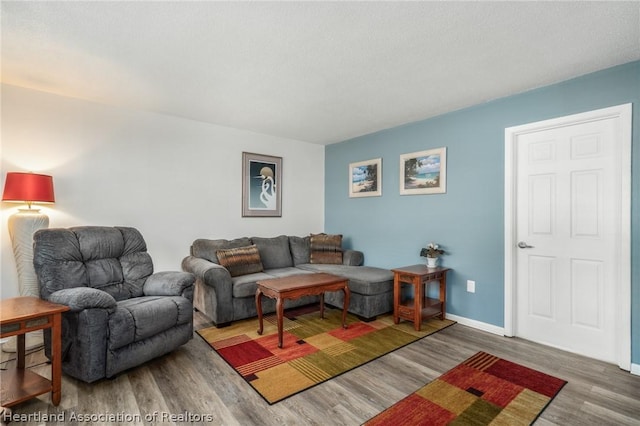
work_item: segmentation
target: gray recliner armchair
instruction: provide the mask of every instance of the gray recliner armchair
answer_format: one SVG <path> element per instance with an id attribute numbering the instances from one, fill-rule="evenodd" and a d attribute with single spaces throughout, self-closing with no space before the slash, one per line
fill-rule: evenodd
<path id="1" fill-rule="evenodd" d="M 110 378 L 123 371 L 170 352 L 189 341 L 193 336 L 193 293 L 194 275 L 183 272 L 167 272 L 153 273 L 153 264 L 142 235 L 135 228 L 86 226 L 66 229 L 43 229 L 34 233 L 34 264 L 42 299 L 69 306 L 71 310 L 62 315 L 62 368 L 66 374 L 89 383 L 104 378 Z M 50 333 L 45 333 L 45 348 L 49 348 Z"/>

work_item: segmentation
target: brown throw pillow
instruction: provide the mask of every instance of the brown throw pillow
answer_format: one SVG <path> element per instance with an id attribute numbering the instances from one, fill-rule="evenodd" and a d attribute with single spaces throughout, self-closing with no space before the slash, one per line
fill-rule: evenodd
<path id="1" fill-rule="evenodd" d="M 258 249 L 256 245 L 249 246 L 230 249 L 224 249 L 216 250 L 216 254 L 220 265 L 228 269 L 232 277 L 240 276 L 263 271 L 263 266 L 260 257 Z"/>
<path id="2" fill-rule="evenodd" d="M 310 263 L 321 264 L 343 264 L 342 241 L 342 235 L 330 235 L 322 233 L 324 234 L 311 234 L 310 239 Z"/>

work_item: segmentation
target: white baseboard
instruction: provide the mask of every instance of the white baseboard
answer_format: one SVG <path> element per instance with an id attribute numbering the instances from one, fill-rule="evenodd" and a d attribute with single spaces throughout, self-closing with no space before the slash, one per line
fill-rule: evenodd
<path id="1" fill-rule="evenodd" d="M 463 317 L 458 316 L 453 314 L 447 313 L 445 318 L 455 321 L 460 324 L 498 335 L 504 336 L 504 327 L 499 327 L 494 325 Z"/>
<path id="2" fill-rule="evenodd" d="M 503 336 L 505 335 L 504 328 L 478 321 L 448 313 L 447 313 L 445 318 L 455 321 L 460 324 L 498 335 Z M 630 372 L 631 374 L 640 376 L 640 364 L 633 364 L 632 362 Z"/>

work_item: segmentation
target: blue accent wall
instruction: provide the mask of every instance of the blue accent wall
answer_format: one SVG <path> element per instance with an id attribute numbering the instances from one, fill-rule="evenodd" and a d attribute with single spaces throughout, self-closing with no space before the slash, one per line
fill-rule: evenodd
<path id="1" fill-rule="evenodd" d="M 640 364 L 640 175 L 640 60 L 521 94 L 327 146 L 325 156 L 325 232 L 343 234 L 345 247 L 363 250 L 367 265 L 389 268 L 424 262 L 418 251 L 431 241 L 441 244 L 448 253 L 441 258 L 443 265 L 454 268 L 448 279 L 447 312 L 500 327 L 504 324 L 504 132 L 507 127 L 633 102 L 632 198 L 632 363 Z M 399 196 L 400 154 L 447 146 L 447 194 Z M 349 163 L 382 157 L 382 197 L 348 198 Z M 476 280 L 476 293 L 465 292 L 467 279 Z"/>

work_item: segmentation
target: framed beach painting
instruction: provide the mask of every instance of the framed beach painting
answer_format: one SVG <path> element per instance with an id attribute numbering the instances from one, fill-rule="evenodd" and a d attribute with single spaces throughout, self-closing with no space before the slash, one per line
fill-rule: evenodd
<path id="1" fill-rule="evenodd" d="M 242 157 L 242 183 L 243 187 L 242 192 L 242 217 L 282 217 L 281 201 L 282 191 L 282 158 L 252 153 L 243 152 Z"/>
<path id="2" fill-rule="evenodd" d="M 446 193 L 446 147 L 439 148 L 400 155 L 400 194 L 403 195 Z"/>
<path id="3" fill-rule="evenodd" d="M 382 158 L 373 159 L 349 164 L 349 197 L 360 197 L 381 196 L 382 192 Z"/>

